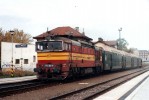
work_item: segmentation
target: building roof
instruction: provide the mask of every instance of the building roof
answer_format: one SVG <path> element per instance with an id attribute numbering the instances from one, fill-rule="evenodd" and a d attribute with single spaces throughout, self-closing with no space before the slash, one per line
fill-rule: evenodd
<path id="1" fill-rule="evenodd" d="M 113 47 L 117 46 L 117 42 L 115 40 L 107 41 L 103 41 L 103 39 L 101 39 L 96 42 L 93 43 L 96 44 L 100 42 L 112 47 Z"/>
<path id="2" fill-rule="evenodd" d="M 68 26 L 69 27 L 58 27 L 50 31 L 51 34 L 62 35 L 66 35 L 79 36 L 83 36 L 81 33 L 74 29 Z"/>
<path id="3" fill-rule="evenodd" d="M 148 50 L 139 50 L 139 52 L 149 52 Z"/>
<path id="4" fill-rule="evenodd" d="M 109 41 L 104 41 L 107 45 L 112 46 L 116 46 L 117 45 L 117 41 L 113 40 Z"/>
<path id="5" fill-rule="evenodd" d="M 50 35 L 59 36 L 71 36 L 85 39 L 89 40 L 93 40 L 92 39 L 88 37 L 76 30 L 68 26 L 64 27 L 58 27 L 54 29 L 53 29 L 50 31 L 48 31 L 39 35 L 33 38 L 35 39 L 39 39 L 44 38 Z"/>

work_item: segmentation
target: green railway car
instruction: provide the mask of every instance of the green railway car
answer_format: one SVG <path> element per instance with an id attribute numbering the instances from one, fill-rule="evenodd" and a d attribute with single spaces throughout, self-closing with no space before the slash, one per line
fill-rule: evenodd
<path id="1" fill-rule="evenodd" d="M 119 70 L 123 69 L 121 70 L 127 69 L 139 67 L 143 66 L 142 65 L 142 59 L 133 54 L 129 53 L 119 50 L 115 49 L 117 48 L 110 47 L 106 45 L 105 45 L 101 44 L 103 45 L 98 46 L 100 45 L 95 45 L 103 49 L 102 56 L 103 70 L 106 71 Z"/>

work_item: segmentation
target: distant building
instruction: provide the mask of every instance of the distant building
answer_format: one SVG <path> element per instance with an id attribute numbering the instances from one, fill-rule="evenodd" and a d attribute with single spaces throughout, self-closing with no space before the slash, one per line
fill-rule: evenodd
<path id="1" fill-rule="evenodd" d="M 147 62 L 149 61 L 149 51 L 145 50 L 139 50 L 139 57 L 142 58 L 142 61 Z"/>
<path id="2" fill-rule="evenodd" d="M 12 51 L 12 43 L 8 42 L 2 42 L 1 45 L 1 66 L 2 70 L 4 68 L 9 68 L 12 63 L 12 53 L 13 55 L 13 64 L 16 69 L 20 69 L 23 68 L 23 70 L 27 70 L 34 71 L 32 70 L 36 67 L 37 59 L 37 53 L 35 51 L 35 45 L 33 44 L 28 45 L 28 44 L 13 43 L 13 54 Z"/>
<path id="3" fill-rule="evenodd" d="M 113 40 L 109 41 L 104 41 L 106 44 L 112 47 L 117 48 L 117 41 Z"/>
<path id="4" fill-rule="evenodd" d="M 117 48 L 117 41 L 115 40 L 110 40 L 106 41 L 101 38 L 98 38 L 98 41 L 94 42 L 95 44 L 99 42 L 103 43 L 111 47 L 116 48 Z"/>

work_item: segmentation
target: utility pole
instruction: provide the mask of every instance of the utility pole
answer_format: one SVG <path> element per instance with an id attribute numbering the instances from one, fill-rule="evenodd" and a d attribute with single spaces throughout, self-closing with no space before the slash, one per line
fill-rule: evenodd
<path id="1" fill-rule="evenodd" d="M 21 62 L 21 70 L 23 70 L 23 65 L 22 64 L 23 60 L 22 53 L 22 46 L 21 49 L 21 60 L 20 58 Z M 21 37 L 21 45 L 23 45 L 23 34 Z"/>
<path id="2" fill-rule="evenodd" d="M 120 50 L 122 50 L 121 39 L 121 35 L 122 27 L 118 29 L 119 33 L 119 41 L 118 46 Z"/>
<path id="3" fill-rule="evenodd" d="M 14 72 L 13 59 L 13 39 L 14 31 L 10 30 L 12 31 L 9 31 L 11 35 L 11 38 L 12 42 L 11 40 L 12 44 L 12 60 L 11 63 L 12 61 L 11 73 L 12 78 L 14 76 Z"/>
<path id="4" fill-rule="evenodd" d="M 120 32 L 122 31 L 122 27 L 118 29 L 119 33 L 119 39 L 121 39 L 121 33 Z"/>

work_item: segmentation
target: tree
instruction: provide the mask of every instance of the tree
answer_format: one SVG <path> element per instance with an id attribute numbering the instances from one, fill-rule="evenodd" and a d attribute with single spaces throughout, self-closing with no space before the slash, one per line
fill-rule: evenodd
<path id="1" fill-rule="evenodd" d="M 117 39 L 116 42 L 117 40 L 118 49 L 121 50 L 127 51 L 128 49 L 127 50 L 128 42 L 123 38 L 121 39 Z"/>
<path id="2" fill-rule="evenodd" d="M 0 30 L 0 42 L 3 41 L 4 35 L 4 33 L 1 27 Z"/>
<path id="3" fill-rule="evenodd" d="M 33 40 L 31 35 L 29 34 L 24 33 L 23 30 L 20 30 L 20 31 L 16 29 L 14 31 L 13 38 L 13 42 L 16 43 L 23 43 L 30 44 Z M 10 32 L 5 32 L 4 37 L 3 35 L 2 41 L 0 41 L 1 42 L 11 42 L 11 39 L 12 37 Z"/>

